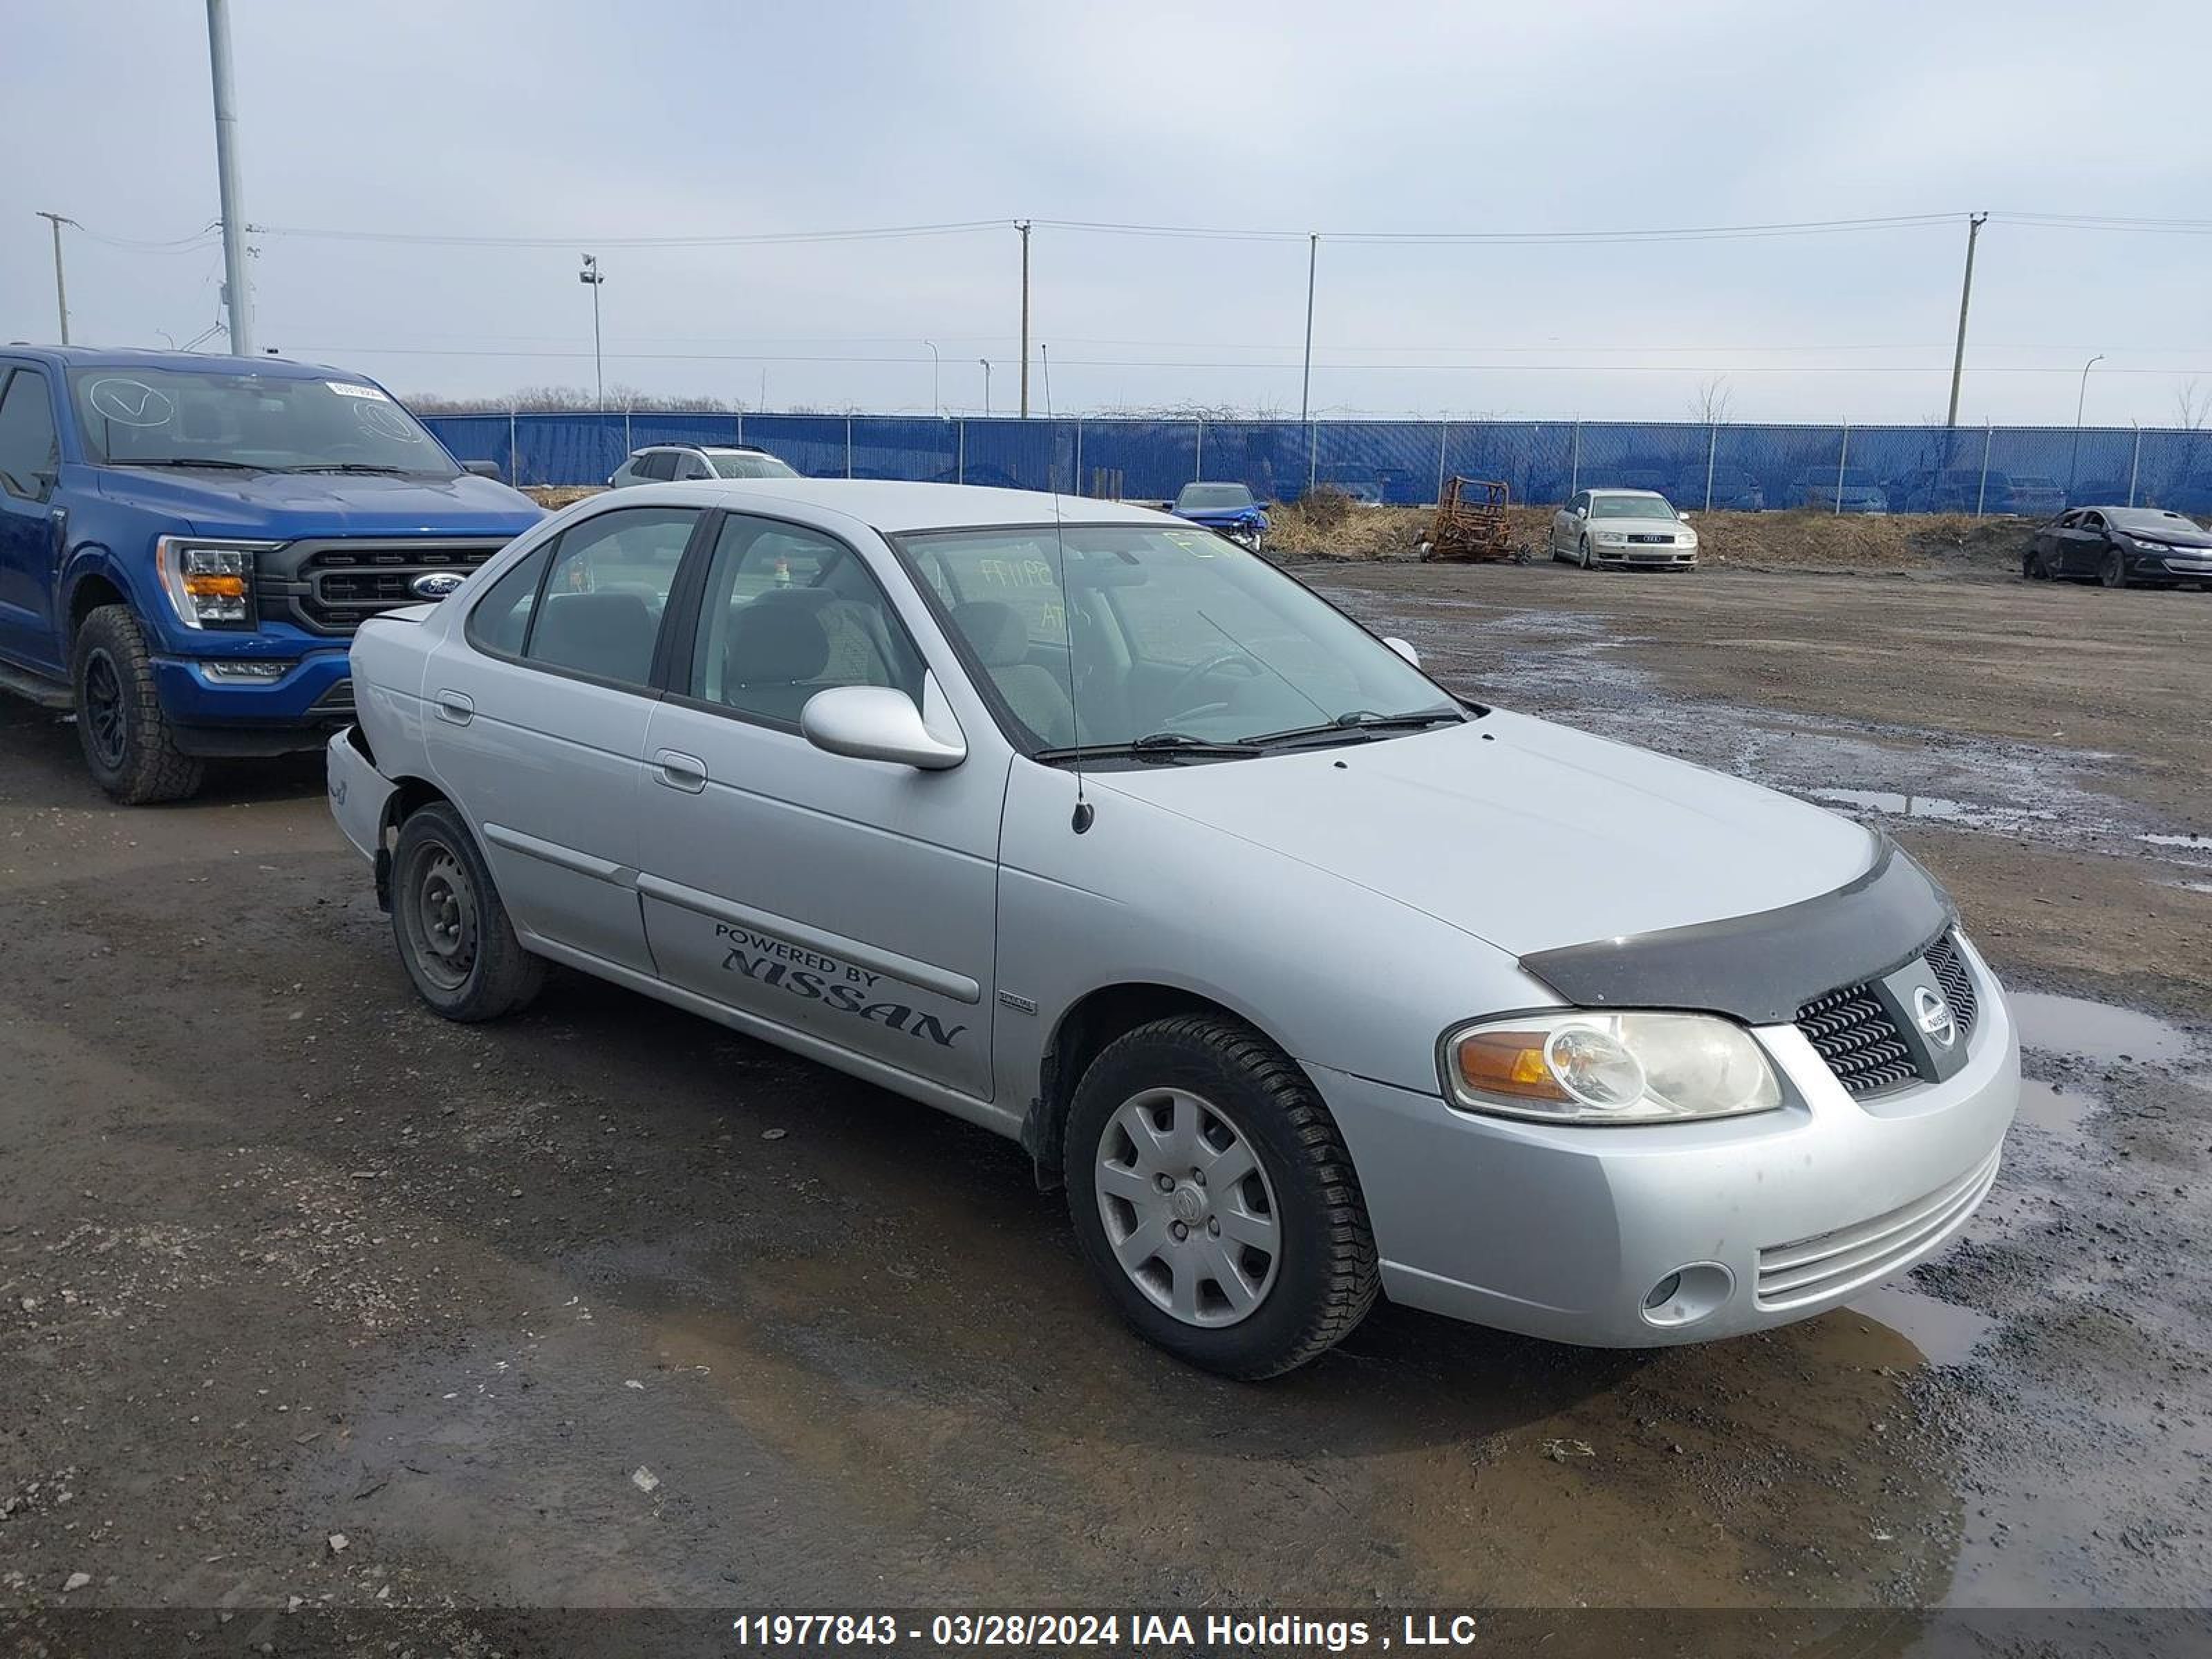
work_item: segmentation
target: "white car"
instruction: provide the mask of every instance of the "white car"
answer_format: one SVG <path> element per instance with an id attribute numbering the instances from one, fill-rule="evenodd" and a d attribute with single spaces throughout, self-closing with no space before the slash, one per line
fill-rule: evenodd
<path id="1" fill-rule="evenodd" d="M 2019 1091 L 2018 1041 L 2004 996 L 1942 890 L 1900 848 L 1858 823 L 1731 777 L 1458 697 L 1290 575 L 1203 528 L 1147 508 L 1026 492 L 869 481 L 669 484 L 595 495 L 520 536 L 444 601 L 364 621 L 350 649 L 358 720 L 328 750 L 332 813 L 373 868 L 405 972 L 438 1014 L 474 1022 L 521 1007 L 553 962 L 690 1011 L 1018 1140 L 1045 1181 L 1066 1186 L 1074 1238 L 1120 1311 L 1146 1336 L 1196 1364 L 1247 1378 L 1289 1370 L 1347 1334 L 1376 1297 L 1583 1345 L 1656 1346 L 1759 1330 L 1822 1311 L 1926 1257 L 1962 1228 L 1992 1183 Z"/>
<path id="2" fill-rule="evenodd" d="M 690 482 L 721 479 L 796 478 L 802 476 L 785 462 L 763 449 L 746 445 L 721 446 L 669 444 L 644 447 L 634 452 L 607 481 L 611 489 L 657 482 Z"/>
<path id="3" fill-rule="evenodd" d="M 1587 569 L 1609 566 L 1694 569 L 1698 561 L 1698 534 L 1663 495 L 1650 490 L 1599 489 L 1577 492 L 1553 517 L 1547 548 L 1553 560 L 1569 558 Z"/>

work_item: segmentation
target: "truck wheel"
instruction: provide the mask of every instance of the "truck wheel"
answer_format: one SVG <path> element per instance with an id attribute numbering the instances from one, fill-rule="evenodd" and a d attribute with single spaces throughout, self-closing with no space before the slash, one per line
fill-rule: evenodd
<path id="1" fill-rule="evenodd" d="M 1376 1252 L 1358 1183 L 1334 1122 L 1319 1096 L 1282 1053 L 1249 1028 L 1226 1017 L 1186 1014 L 1146 1024 L 1109 1044 L 1085 1073 L 1072 1105 L 1065 1141 L 1065 1175 L 1074 1230 L 1083 1253 L 1126 1319 L 1145 1337 L 1191 1364 L 1241 1380 L 1278 1376 L 1318 1356 L 1356 1328 L 1377 1295 Z"/>
<path id="2" fill-rule="evenodd" d="M 525 1007 L 542 988 L 545 963 L 520 945 L 481 853 L 455 810 L 441 802 L 413 811 L 402 823 L 393 856 L 392 879 L 393 929 L 401 960 L 419 995 L 439 1014 L 455 1022 L 475 1023 L 496 1018 Z"/>
<path id="3" fill-rule="evenodd" d="M 204 763 L 179 750 L 155 687 L 151 661 L 140 626 L 125 605 L 100 606 L 89 614 L 75 639 L 71 665 L 78 735 L 88 770 L 103 790 L 121 804 L 134 805 L 185 799 L 198 792 L 204 778 Z"/>

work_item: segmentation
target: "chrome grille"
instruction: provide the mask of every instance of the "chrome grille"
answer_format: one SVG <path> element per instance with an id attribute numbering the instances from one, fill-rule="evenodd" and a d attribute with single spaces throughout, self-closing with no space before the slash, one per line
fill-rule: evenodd
<path id="1" fill-rule="evenodd" d="M 1887 1277 L 1921 1257 L 1966 1220 L 1993 1185 L 2000 1161 L 2001 1148 L 1961 1177 L 1920 1200 L 1863 1222 L 1759 1252 L 1755 1298 L 1761 1309 L 1786 1310 L 1853 1290 Z"/>

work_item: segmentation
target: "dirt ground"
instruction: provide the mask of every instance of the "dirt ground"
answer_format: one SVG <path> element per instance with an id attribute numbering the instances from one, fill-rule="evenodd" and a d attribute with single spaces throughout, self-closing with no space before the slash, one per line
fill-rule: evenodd
<path id="1" fill-rule="evenodd" d="M 328 822 L 316 766 L 229 768 L 191 805 L 124 811 L 95 793 L 56 716 L 0 705 L 0 1624 L 57 1651 L 93 1650 L 64 1607 L 128 1609 L 201 1640 L 286 1643 L 319 1608 L 398 1608 L 368 1630 L 427 1651 L 483 1651 L 494 1609 L 541 1606 L 1425 1604 L 1807 1608 L 1843 1622 L 1852 1654 L 1903 1651 L 1919 1607 L 2201 1607 L 2211 1580 L 2212 1281 L 2206 1267 L 2212 1109 L 2212 598 L 1895 576 L 1646 575 L 1376 563 L 1301 572 L 1468 691 L 1879 815 L 1954 891 L 1983 949 L 2017 989 L 2034 1082 L 1996 1191 L 1963 1241 L 1904 1283 L 1771 1335 L 1643 1355 L 1566 1350 L 1385 1308 L 1322 1364 L 1260 1389 L 1194 1374 L 1129 1338 L 1086 1281 L 1061 1210 L 1007 1143 L 628 994 L 563 975 L 527 1016 L 486 1029 L 442 1024 L 409 993 L 367 879 Z"/>

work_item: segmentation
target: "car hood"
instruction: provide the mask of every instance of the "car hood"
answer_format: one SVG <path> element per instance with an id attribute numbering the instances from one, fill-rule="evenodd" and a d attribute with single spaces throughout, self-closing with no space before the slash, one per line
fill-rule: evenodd
<path id="1" fill-rule="evenodd" d="M 1871 868 L 1880 843 L 1864 827 L 1798 800 L 1697 766 L 1516 714 L 1497 711 L 1466 725 L 1358 744 L 1212 763 L 1178 763 L 1092 776 L 1091 782 L 1334 875 L 1467 932 L 1515 956 L 1765 912 L 1836 890 Z"/>
<path id="2" fill-rule="evenodd" d="M 1255 504 L 1246 507 L 1182 510 L 1175 510 L 1174 515 L 1191 522 L 1205 524 L 1237 522 L 1264 518 L 1264 510 Z"/>
<path id="3" fill-rule="evenodd" d="M 2133 531 L 2122 528 L 2121 532 L 2136 542 L 2193 549 L 2212 548 L 2212 533 L 2179 529 L 2148 529 Z"/>
<path id="4" fill-rule="evenodd" d="M 1587 527 L 1594 531 L 1601 529 L 1607 532 L 1680 534 L 1692 532 L 1693 526 L 1678 520 L 1669 520 L 1631 517 L 1609 518 L 1593 517 L 1585 521 Z"/>
<path id="5" fill-rule="evenodd" d="M 307 536 L 435 534 L 461 536 L 515 535 L 546 515 L 524 495 L 495 481 L 465 473 L 446 480 L 346 474 L 237 473 L 110 467 L 98 471 L 100 492 L 111 500 L 185 520 L 196 533 L 276 541 Z"/>

